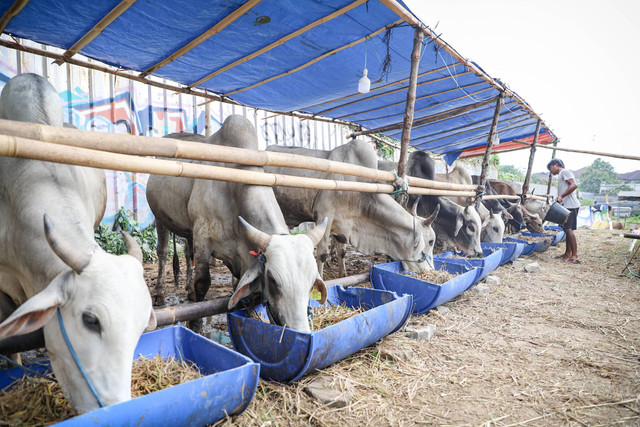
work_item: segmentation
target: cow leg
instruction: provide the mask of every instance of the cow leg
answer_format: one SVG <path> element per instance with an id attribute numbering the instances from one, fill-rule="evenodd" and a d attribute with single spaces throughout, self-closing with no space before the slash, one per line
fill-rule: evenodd
<path id="1" fill-rule="evenodd" d="M 346 276 L 346 272 L 345 263 L 344 257 L 346 253 L 346 244 L 340 243 L 336 241 L 336 255 L 338 266 L 338 271 L 339 269 L 338 276 L 340 277 L 344 277 Z"/>
<path id="2" fill-rule="evenodd" d="M 173 266 L 174 284 L 175 288 L 178 289 L 179 287 L 179 279 L 180 273 L 179 256 L 177 250 L 176 240 L 176 236 L 173 232 L 171 235 L 172 236 L 173 250 L 173 257 L 172 261 L 173 263 L 172 268 Z"/>
<path id="3" fill-rule="evenodd" d="M 196 297 L 195 295 L 194 282 L 194 256 L 193 239 L 188 237 L 185 247 L 186 269 L 186 289 L 189 301 L 195 301 Z"/>
<path id="4" fill-rule="evenodd" d="M 154 306 L 163 306 L 165 303 L 164 287 L 165 283 L 165 270 L 168 252 L 169 230 L 160 222 L 156 220 L 156 229 L 158 237 L 157 247 L 158 265 L 158 274 L 154 294 L 152 297 Z"/>
<path id="5" fill-rule="evenodd" d="M 204 236 L 202 237 L 196 237 L 194 247 L 195 269 L 194 292 L 195 302 L 204 301 L 206 295 L 211 284 L 211 280 L 209 267 L 209 263 L 211 256 L 211 251 L 207 244 L 207 237 L 200 233 L 194 228 L 194 236 Z M 189 322 L 189 328 L 198 333 L 201 332 L 203 324 L 203 319 L 199 318 Z"/>

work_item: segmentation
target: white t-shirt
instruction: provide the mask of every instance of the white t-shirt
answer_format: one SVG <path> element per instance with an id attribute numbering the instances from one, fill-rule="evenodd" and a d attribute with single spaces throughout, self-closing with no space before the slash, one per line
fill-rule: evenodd
<path id="1" fill-rule="evenodd" d="M 571 179 L 575 180 L 575 176 L 573 172 L 567 169 L 562 169 L 558 175 L 558 195 L 561 196 L 568 189 L 570 185 L 567 181 Z M 579 208 L 581 205 L 577 197 L 577 188 L 564 198 L 561 203 L 565 208 Z"/>

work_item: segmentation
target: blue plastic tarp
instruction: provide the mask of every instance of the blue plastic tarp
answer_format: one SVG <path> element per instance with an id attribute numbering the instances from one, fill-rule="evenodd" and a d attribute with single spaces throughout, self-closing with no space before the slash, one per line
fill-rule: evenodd
<path id="1" fill-rule="evenodd" d="M 246 105 L 273 111 L 288 112 L 296 111 L 347 121 L 370 130 L 403 123 L 415 29 L 379 0 L 262 0 L 197 46 L 153 71 L 151 75 L 217 94 Z M 449 158 L 456 158 L 462 150 L 485 145 L 493 116 L 498 89 L 446 51 L 441 44 L 425 37 L 420 63 L 411 146 L 437 153 L 450 153 Z M 78 52 L 83 55 L 115 67 L 143 72 L 166 58 L 222 21 L 246 2 L 235 0 L 159 0 L 135 2 Z M 7 25 L 5 33 L 66 50 L 70 48 L 119 4 L 120 0 L 58 2 L 53 0 L 32 0 Z M 506 97 L 498 128 L 501 141 L 527 138 L 535 133 L 537 118 L 511 97 Z M 371 93 L 359 94 L 356 89 L 366 63 L 371 84 Z M 421 119 L 442 115 L 473 104 L 482 104 L 468 111 L 419 125 Z M 14 0 L 0 0 L 0 13 L 6 13 Z M 400 128 L 382 132 L 400 140 Z M 544 125 L 540 133 L 551 133 Z"/>

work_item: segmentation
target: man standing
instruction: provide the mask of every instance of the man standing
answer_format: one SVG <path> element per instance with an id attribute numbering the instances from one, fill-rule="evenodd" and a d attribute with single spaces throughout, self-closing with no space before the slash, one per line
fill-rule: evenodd
<path id="1" fill-rule="evenodd" d="M 577 242 L 574 231 L 577 227 L 577 217 L 580 206 L 576 190 L 578 186 L 572 171 L 565 169 L 564 163 L 559 159 L 553 159 L 547 164 L 547 169 L 554 175 L 558 175 L 558 193 L 557 202 L 569 210 L 570 214 L 563 226 L 566 236 L 566 252 L 560 257 L 570 263 L 579 264 L 580 262 L 577 250 Z"/>

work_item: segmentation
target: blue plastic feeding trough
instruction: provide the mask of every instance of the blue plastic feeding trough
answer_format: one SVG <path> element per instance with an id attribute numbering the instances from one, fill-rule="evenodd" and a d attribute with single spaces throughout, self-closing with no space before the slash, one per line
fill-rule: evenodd
<path id="1" fill-rule="evenodd" d="M 558 233 L 543 233 L 545 234 L 539 233 L 534 233 L 530 232 L 526 231 L 528 232 L 522 232 L 523 237 L 524 236 L 539 237 L 543 237 L 549 239 L 550 243 L 550 247 L 556 244 L 561 241 L 562 236 Z"/>
<path id="2" fill-rule="evenodd" d="M 374 288 L 392 291 L 398 294 L 411 294 L 413 298 L 413 305 L 412 314 L 416 315 L 424 313 L 454 298 L 472 286 L 477 280 L 478 273 L 477 269 L 460 264 L 450 263 L 446 260 L 434 259 L 434 268 L 443 269 L 452 274 L 458 275 L 443 284 L 436 284 L 403 274 L 406 273 L 402 266 L 400 261 L 372 266 L 370 270 L 370 278 L 371 284 Z"/>
<path id="3" fill-rule="evenodd" d="M 338 305 L 342 304 L 355 309 L 363 307 L 366 311 L 322 329 L 309 333 L 296 331 L 250 318 L 246 309 L 228 313 L 227 317 L 230 336 L 235 349 L 261 364 L 260 376 L 264 379 L 283 382 L 294 382 L 306 374 L 328 366 L 373 343 L 401 328 L 410 316 L 413 303 L 411 295 L 399 296 L 391 292 L 368 288 L 352 287 L 346 289 L 341 286 L 332 286 L 327 288 L 328 293 L 327 304 Z M 263 305 L 253 307 L 266 318 L 266 312 Z M 315 301 L 311 301 L 314 307 L 320 305 Z"/>
<path id="4" fill-rule="evenodd" d="M 544 243 L 542 242 L 531 242 L 524 240 L 519 239 L 510 237 L 504 237 L 502 242 L 519 243 L 520 243 L 524 245 L 523 250 L 521 255 L 523 256 L 527 256 L 533 253 L 536 248 L 538 247 L 538 243 Z"/>
<path id="5" fill-rule="evenodd" d="M 471 268 L 475 267 L 478 268 L 478 275 L 476 281 L 479 281 L 483 279 L 500 266 L 502 259 L 502 249 L 495 250 L 488 248 L 483 248 L 483 253 L 484 257 L 480 258 L 452 258 L 453 255 L 457 255 L 453 252 L 447 252 L 434 256 L 434 260 L 436 259 L 445 260 L 450 263 L 460 264 Z"/>
<path id="6" fill-rule="evenodd" d="M 545 226 L 544 229 L 550 231 L 550 232 L 555 234 L 556 237 L 553 244 L 554 245 L 566 239 L 566 234 L 564 230 L 561 226 Z"/>
<path id="7" fill-rule="evenodd" d="M 487 249 L 495 250 L 498 249 L 502 249 L 502 257 L 500 265 L 502 265 L 508 262 L 511 262 L 518 258 L 522 253 L 524 249 L 525 245 L 522 243 L 514 242 L 492 243 L 488 243 L 482 242 L 481 244 L 483 251 Z"/>
<path id="8" fill-rule="evenodd" d="M 135 351 L 135 359 L 141 356 L 152 358 L 158 355 L 164 358 L 171 356 L 178 360 L 185 360 L 195 363 L 204 377 L 180 384 L 127 401 L 91 411 L 62 422 L 56 425 L 65 426 L 107 425 L 116 426 L 154 426 L 161 425 L 180 426 L 209 425 L 232 414 L 239 414 L 248 406 L 254 395 L 258 381 L 260 366 L 248 358 L 209 340 L 181 326 L 174 326 L 142 335 Z M 26 373 L 20 367 L 0 372 L 0 388 L 5 388 Z M 43 373 L 47 368 L 41 364 L 28 365 Z"/>

